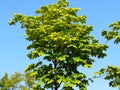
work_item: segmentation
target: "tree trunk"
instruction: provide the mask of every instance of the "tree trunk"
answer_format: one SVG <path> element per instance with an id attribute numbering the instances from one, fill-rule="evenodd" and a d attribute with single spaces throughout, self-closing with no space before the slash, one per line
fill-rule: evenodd
<path id="1" fill-rule="evenodd" d="M 59 62 L 55 59 L 53 60 L 54 68 L 55 69 L 57 69 L 58 63 Z M 58 90 L 58 86 L 56 80 L 54 80 L 54 90 Z M 58 75 L 57 74 L 56 70 L 54 73 L 54 76 Z"/>
<path id="2" fill-rule="evenodd" d="M 55 90 L 58 90 L 58 88 L 59 87 L 55 86 Z"/>

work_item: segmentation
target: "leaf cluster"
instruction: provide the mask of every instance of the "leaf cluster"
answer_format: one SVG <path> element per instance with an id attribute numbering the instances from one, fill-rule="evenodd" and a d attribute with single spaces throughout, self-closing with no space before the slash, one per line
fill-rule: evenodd
<path id="1" fill-rule="evenodd" d="M 120 30 L 119 32 L 120 28 L 120 21 L 117 21 L 113 23 L 108 26 L 112 29 L 108 31 L 107 30 L 103 30 L 102 32 L 102 36 L 103 36 L 109 41 L 113 39 L 114 39 L 114 43 L 117 44 L 120 42 Z"/>
<path id="2" fill-rule="evenodd" d="M 95 77 L 99 77 L 98 76 L 100 77 L 104 77 L 105 80 L 109 80 L 109 86 L 113 87 L 117 87 L 120 88 L 120 67 L 114 66 L 108 66 L 107 68 L 103 68 L 100 70 L 98 70 L 100 71 L 95 73 Z"/>

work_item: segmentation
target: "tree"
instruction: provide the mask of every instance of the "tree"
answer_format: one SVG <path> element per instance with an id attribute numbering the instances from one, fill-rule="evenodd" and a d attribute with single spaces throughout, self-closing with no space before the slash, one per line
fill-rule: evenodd
<path id="1" fill-rule="evenodd" d="M 30 72 L 28 72 L 24 74 L 18 73 L 20 72 L 15 72 L 14 74 L 10 75 L 9 76 L 6 72 L 5 74 L 0 80 L 0 90 L 14 90 L 18 89 L 23 90 L 30 90 L 33 88 L 31 87 L 35 82 L 34 77 L 32 77 Z"/>
<path id="2" fill-rule="evenodd" d="M 95 73 L 95 77 L 99 75 L 99 77 L 104 77 L 105 80 L 109 80 L 110 82 L 109 81 L 109 86 L 114 87 L 118 87 L 120 90 L 120 67 L 116 66 L 108 66 L 107 68 L 103 68 L 97 72 Z M 102 36 L 104 36 L 107 41 L 109 41 L 113 39 L 115 44 L 119 44 L 120 42 L 120 21 L 116 21 L 116 22 L 110 24 L 109 27 L 112 29 L 108 31 L 109 30 L 103 30 L 102 32 Z"/>
<path id="3" fill-rule="evenodd" d="M 23 81 L 23 75 L 21 73 L 17 72 L 13 73 L 15 74 L 12 74 L 10 79 L 11 79 L 13 85 L 12 86 L 13 90 L 15 88 L 19 88 L 21 86 L 20 83 L 21 82 Z"/>
<path id="4" fill-rule="evenodd" d="M 3 90 L 14 90 L 19 87 L 20 82 L 23 80 L 22 74 L 21 74 L 17 72 L 16 72 L 9 77 L 7 73 L 5 73 L 5 74 L 0 80 L 0 86 L 1 88 L 0 89 Z"/>
<path id="5" fill-rule="evenodd" d="M 108 48 L 108 46 L 104 44 L 100 44 L 95 38 L 95 37 L 90 35 L 90 34 L 92 30 L 92 26 L 86 25 L 86 17 L 87 16 L 83 15 L 78 16 L 77 13 L 79 10 L 79 8 L 68 8 L 69 4 L 67 0 L 60 0 L 55 4 L 51 4 L 46 6 L 42 6 L 41 8 L 36 11 L 37 16 L 27 16 L 20 14 L 15 14 L 9 24 L 12 25 L 17 24 L 15 23 L 20 22 L 21 26 L 21 28 L 25 28 L 26 30 L 25 37 L 26 35 L 26 40 L 31 42 L 31 44 L 26 48 L 31 51 L 28 55 L 29 58 L 32 59 L 38 58 L 42 56 L 43 60 L 41 60 L 28 66 L 25 71 L 27 72 L 30 71 L 32 72 L 32 76 L 34 76 L 37 82 L 33 88 L 35 90 L 44 90 L 50 88 L 53 90 L 58 90 L 62 83 L 63 87 L 61 87 L 65 90 L 73 90 L 74 85 L 75 86 L 77 87 L 81 90 L 86 90 L 86 86 L 88 85 L 91 80 L 87 75 L 82 72 L 78 71 L 78 67 L 91 68 L 94 61 L 93 57 L 103 58 L 107 55 L 103 52 Z M 48 63 L 43 63 L 45 59 Z"/>

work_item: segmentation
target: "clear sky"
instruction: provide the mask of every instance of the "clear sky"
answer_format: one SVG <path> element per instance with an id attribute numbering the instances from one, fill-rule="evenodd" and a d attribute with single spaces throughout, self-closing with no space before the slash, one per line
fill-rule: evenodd
<path id="1" fill-rule="evenodd" d="M 22 72 L 27 65 L 34 62 L 34 61 L 28 59 L 26 55 L 29 51 L 26 50 L 26 45 L 27 47 L 28 43 L 23 35 L 25 32 L 22 28 L 21 30 L 18 23 L 16 26 L 9 26 L 8 23 L 10 19 L 13 15 L 15 13 L 21 13 L 27 15 L 35 15 L 34 11 L 38 9 L 43 5 L 48 5 L 48 4 L 57 2 L 57 0 L 12 0 L 4 0 L 6 1 L 0 0 L 0 62 L 0 76 L 1 76 L 6 72 L 10 74 L 14 73 L 15 71 Z M 83 14 L 87 16 L 87 24 L 90 25 L 94 26 L 93 32 L 91 34 L 95 36 L 96 38 L 100 40 L 100 43 L 105 43 L 105 39 L 101 36 L 100 32 L 104 29 L 108 29 L 107 26 L 111 23 L 115 21 L 120 20 L 120 0 L 69 0 L 70 4 L 70 7 L 79 7 L 83 9 L 80 11 L 79 11 L 78 15 L 83 15 Z M 103 59 L 99 59 L 101 60 L 96 59 L 96 61 L 93 65 L 93 68 L 91 69 L 81 69 L 81 71 L 82 71 L 89 75 L 103 67 L 106 67 L 106 65 L 115 65 L 120 66 L 119 55 L 120 47 L 119 43 L 118 45 L 114 45 L 113 42 L 108 42 L 107 45 L 109 45 L 109 48 L 106 53 L 109 55 Z M 117 90 L 117 88 L 111 88 L 108 86 L 108 82 L 101 79 L 96 79 L 95 81 L 88 86 L 88 90 Z"/>

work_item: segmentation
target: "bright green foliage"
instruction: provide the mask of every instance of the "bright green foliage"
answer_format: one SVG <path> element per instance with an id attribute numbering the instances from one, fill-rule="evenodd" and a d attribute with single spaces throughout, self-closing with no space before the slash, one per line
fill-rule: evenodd
<path id="1" fill-rule="evenodd" d="M 104 77 L 105 80 L 109 80 L 110 82 L 109 81 L 109 86 L 113 87 L 117 87 L 120 88 L 120 67 L 114 66 L 108 66 L 105 70 L 103 67 L 100 71 L 95 73 L 95 78 L 96 76 L 103 77 Z"/>
<path id="2" fill-rule="evenodd" d="M 21 26 L 21 28 L 25 28 L 26 30 L 25 37 L 26 35 L 26 40 L 30 41 L 32 43 L 26 48 L 31 51 L 28 55 L 29 59 L 34 59 L 40 57 L 41 55 L 44 59 L 28 66 L 25 71 L 32 71 L 32 76 L 35 76 L 35 79 L 39 82 L 32 88 L 35 90 L 44 90 L 50 88 L 54 90 L 58 90 L 58 89 L 62 83 L 63 85 L 64 90 L 72 90 L 74 86 L 79 87 L 80 90 L 86 90 L 86 84 L 87 86 L 89 80 L 88 79 L 86 75 L 78 70 L 78 67 L 81 66 L 87 68 L 91 68 L 94 61 L 93 57 L 103 58 L 107 55 L 103 51 L 107 49 L 107 46 L 103 44 L 99 44 L 98 40 L 95 39 L 94 36 L 90 36 L 90 32 L 92 31 L 92 26 L 87 26 L 86 23 L 86 17 L 85 15 L 77 16 L 77 12 L 79 11 L 79 8 L 67 8 L 68 4 L 69 4 L 67 0 L 60 0 L 55 4 L 51 4 L 46 6 L 42 6 L 41 8 L 36 11 L 37 16 L 27 16 L 20 14 L 15 14 L 13 19 L 9 23 L 10 25 L 14 25 L 15 23 L 20 22 Z M 44 60 L 48 61 L 45 65 Z"/>
<path id="3" fill-rule="evenodd" d="M 120 67 L 114 66 L 108 66 L 107 70 L 106 68 L 105 70 L 104 68 L 99 71 L 98 74 L 98 75 L 102 76 L 100 75 L 104 75 L 105 79 L 105 80 L 109 80 L 110 82 L 109 81 L 109 86 L 116 87 L 120 88 Z M 115 22 L 109 25 L 109 27 L 112 29 L 109 31 L 103 30 L 102 32 L 102 36 L 103 36 L 109 41 L 113 39 L 114 39 L 114 43 L 117 44 L 119 44 L 120 42 L 120 21 L 116 21 L 118 22 Z"/>
<path id="4" fill-rule="evenodd" d="M 109 25 L 109 27 L 112 29 L 108 31 L 104 30 L 102 32 L 102 36 L 104 36 L 108 41 L 114 39 L 114 43 L 117 44 L 120 42 L 120 21 L 116 21 L 118 22 L 115 22 Z"/>
<path id="5" fill-rule="evenodd" d="M 20 72 L 16 72 L 13 74 L 9 76 L 6 72 L 5 74 L 0 80 L 0 90 L 19 90 L 17 89 L 22 90 L 30 90 L 33 88 L 31 87 L 35 82 L 34 77 L 32 77 L 30 72 L 28 72 L 24 74 L 18 73 Z"/>
<path id="6" fill-rule="evenodd" d="M 8 74 L 6 72 L 5 74 L 0 80 L 0 88 L 1 90 L 5 90 L 6 88 L 5 83 L 6 85 L 6 81 L 8 81 Z"/>
<path id="7" fill-rule="evenodd" d="M 11 77 L 10 79 L 13 81 L 14 88 L 15 86 L 16 88 L 19 87 L 18 84 L 19 83 L 22 81 L 23 81 L 23 77 L 21 73 L 17 72 L 15 72 Z"/>
<path id="8" fill-rule="evenodd" d="M 28 88 L 32 88 L 32 86 L 35 82 L 35 81 L 34 77 L 31 76 L 31 72 L 29 72 L 25 73 L 25 75 L 23 77 L 25 84 Z M 23 88 L 25 88 L 24 86 Z"/>
<path id="9" fill-rule="evenodd" d="M 32 90 L 27 88 L 29 87 L 23 86 L 22 86 L 18 89 L 23 90 Z"/>
<path id="10" fill-rule="evenodd" d="M 0 90 L 4 90 L 15 89 L 19 87 L 19 83 L 23 80 L 22 76 L 23 75 L 17 72 L 15 72 L 15 73 L 11 75 L 11 76 L 10 78 L 6 72 L 5 74 L 0 80 Z"/>

